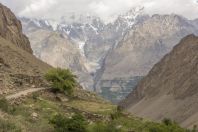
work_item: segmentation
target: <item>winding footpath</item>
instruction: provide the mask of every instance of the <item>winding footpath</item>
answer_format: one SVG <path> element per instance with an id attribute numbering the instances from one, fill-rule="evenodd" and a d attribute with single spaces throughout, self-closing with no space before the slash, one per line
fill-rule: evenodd
<path id="1" fill-rule="evenodd" d="M 16 93 L 8 95 L 5 97 L 7 100 L 10 100 L 19 98 L 23 96 L 27 96 L 29 94 L 40 91 L 50 89 L 48 88 L 30 88 L 32 89 L 23 90 L 25 91 L 20 91 Z"/>

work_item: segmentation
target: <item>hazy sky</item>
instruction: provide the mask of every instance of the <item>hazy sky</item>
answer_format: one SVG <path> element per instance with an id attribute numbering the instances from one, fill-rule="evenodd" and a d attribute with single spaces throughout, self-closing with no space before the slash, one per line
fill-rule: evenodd
<path id="1" fill-rule="evenodd" d="M 88 12 L 95 13 L 103 19 L 108 21 L 109 16 L 113 14 L 117 14 L 124 11 L 128 10 L 133 7 L 140 6 L 144 6 L 145 8 L 145 12 L 149 14 L 157 14 L 155 13 L 164 14 L 168 14 L 173 13 L 177 14 L 182 15 L 190 19 L 197 18 L 198 18 L 198 0 L 0 0 L 0 2 L 1 2 L 10 8 L 19 16 L 36 17 L 47 18 L 51 18 L 55 19 L 59 18 L 64 15 L 68 12 L 78 12 L 76 13 Z"/>

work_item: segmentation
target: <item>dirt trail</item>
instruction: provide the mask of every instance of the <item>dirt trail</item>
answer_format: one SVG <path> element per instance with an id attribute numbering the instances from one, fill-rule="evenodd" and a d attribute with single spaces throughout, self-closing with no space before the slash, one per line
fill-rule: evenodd
<path id="1" fill-rule="evenodd" d="M 8 95 L 5 97 L 7 100 L 15 99 L 20 97 L 23 96 L 27 96 L 29 94 L 40 91 L 48 89 L 49 88 L 30 88 L 32 89 L 23 90 L 25 91 L 20 91 L 20 92 Z"/>

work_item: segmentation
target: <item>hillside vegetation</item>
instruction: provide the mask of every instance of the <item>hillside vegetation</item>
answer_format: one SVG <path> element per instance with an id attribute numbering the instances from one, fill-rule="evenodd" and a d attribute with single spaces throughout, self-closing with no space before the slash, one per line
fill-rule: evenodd
<path id="1" fill-rule="evenodd" d="M 66 82 L 68 78 L 64 78 L 66 74 L 72 80 L 76 77 L 68 70 L 54 69 L 47 73 L 46 76 L 49 77 L 49 75 L 57 75 L 55 77 L 61 79 L 54 82 L 56 82 L 61 80 L 60 84 L 54 86 L 57 88 L 61 88 L 65 85 L 65 89 L 70 91 L 72 89 L 73 93 L 69 95 L 65 93 L 65 91 L 54 91 L 54 87 L 53 82 L 50 90 L 46 90 L 41 92 L 33 93 L 26 97 L 22 97 L 17 99 L 8 101 L 2 98 L 0 101 L 0 107 L 1 113 L 0 122 L 0 130 L 8 132 L 36 132 L 101 132 L 127 132 L 131 131 L 138 132 L 192 132 L 189 130 L 183 129 L 176 123 L 172 121 L 167 119 L 160 123 L 155 123 L 145 119 L 137 118 L 122 111 L 115 106 L 110 103 L 105 101 L 99 97 L 92 93 L 86 91 L 78 87 L 76 81 L 71 81 L 75 84 L 71 88 L 70 81 Z M 68 86 L 71 89 L 67 89 Z"/>

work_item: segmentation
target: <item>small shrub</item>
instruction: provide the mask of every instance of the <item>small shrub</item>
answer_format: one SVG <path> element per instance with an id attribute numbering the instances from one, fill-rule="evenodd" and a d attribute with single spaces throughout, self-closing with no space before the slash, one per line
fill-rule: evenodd
<path id="1" fill-rule="evenodd" d="M 164 118 L 162 122 L 166 125 L 168 126 L 173 124 L 173 123 L 170 119 L 166 118 L 165 119 Z"/>
<path id="2" fill-rule="evenodd" d="M 123 115 L 121 109 L 117 108 L 117 110 L 113 113 L 111 114 L 111 118 L 112 120 L 116 120 L 122 116 Z"/>
<path id="3" fill-rule="evenodd" d="M 87 124 L 88 124 L 84 117 L 82 115 L 78 114 L 74 115 L 71 119 L 67 118 L 62 115 L 57 115 L 50 120 L 50 123 L 53 124 L 56 132 L 86 132 Z"/>
<path id="4" fill-rule="evenodd" d="M 35 101 L 37 101 L 37 100 L 39 96 L 39 94 L 37 93 L 33 93 L 32 95 L 32 99 Z"/>
<path id="5" fill-rule="evenodd" d="M 48 72 L 45 76 L 46 80 L 50 82 L 51 83 L 51 87 L 56 91 L 62 92 L 69 95 L 72 95 L 73 91 L 73 90 L 76 86 L 77 84 L 76 80 L 76 76 L 72 74 L 72 72 L 70 70 L 66 69 L 55 68 L 57 69 L 53 69 Z"/>

